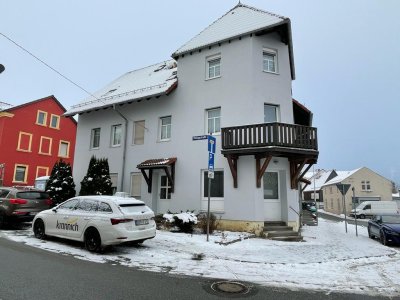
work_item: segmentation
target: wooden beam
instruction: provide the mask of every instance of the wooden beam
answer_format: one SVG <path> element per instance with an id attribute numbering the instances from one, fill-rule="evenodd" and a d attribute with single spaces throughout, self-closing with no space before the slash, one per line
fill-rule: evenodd
<path id="1" fill-rule="evenodd" d="M 174 191 L 174 179 L 172 174 L 173 173 L 169 171 L 168 167 L 164 167 L 164 172 L 165 170 L 166 176 L 167 176 L 169 181 L 171 185 L 171 193 L 175 192 Z"/>
<path id="2" fill-rule="evenodd" d="M 237 172 L 237 164 L 238 156 L 231 155 L 227 155 L 226 157 L 230 168 L 233 179 L 233 184 L 235 189 L 236 188 L 238 187 Z"/>
<path id="3" fill-rule="evenodd" d="M 152 169 L 149 169 L 149 177 L 146 173 L 144 169 L 140 169 L 142 174 L 143 174 L 143 176 L 148 186 L 148 193 L 151 193 L 152 191 Z"/>
<path id="4" fill-rule="evenodd" d="M 256 184 L 257 188 L 260 188 L 261 186 L 261 180 L 272 158 L 272 156 L 267 156 L 264 161 L 262 167 L 260 161 L 262 157 L 258 156 L 256 156 Z"/>
<path id="5" fill-rule="evenodd" d="M 307 167 L 299 177 L 298 180 L 301 180 L 313 165 L 313 163 L 312 163 L 307 166 Z"/>
<path id="6" fill-rule="evenodd" d="M 291 189 L 298 189 L 299 175 L 300 173 L 307 161 L 307 159 L 303 159 L 300 164 L 296 164 L 298 163 L 294 161 L 290 161 L 290 166 L 291 184 Z"/>

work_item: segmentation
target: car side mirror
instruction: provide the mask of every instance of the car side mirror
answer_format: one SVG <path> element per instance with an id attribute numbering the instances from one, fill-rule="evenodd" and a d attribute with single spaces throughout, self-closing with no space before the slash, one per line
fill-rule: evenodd
<path id="1" fill-rule="evenodd" d="M 53 208 L 52 211 L 56 213 L 57 213 L 57 208 Z"/>

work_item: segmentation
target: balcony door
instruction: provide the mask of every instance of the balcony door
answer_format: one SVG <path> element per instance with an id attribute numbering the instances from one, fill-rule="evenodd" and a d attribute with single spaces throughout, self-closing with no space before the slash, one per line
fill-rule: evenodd
<path id="1" fill-rule="evenodd" d="M 264 173 L 263 179 L 264 201 L 264 219 L 267 221 L 282 221 L 282 215 L 281 211 L 282 207 L 281 201 L 280 188 L 279 171 L 269 171 Z"/>

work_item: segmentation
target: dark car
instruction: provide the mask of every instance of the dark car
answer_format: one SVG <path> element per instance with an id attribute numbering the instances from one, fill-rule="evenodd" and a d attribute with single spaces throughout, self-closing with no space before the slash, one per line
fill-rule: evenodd
<path id="1" fill-rule="evenodd" d="M 369 220 L 368 225 L 368 233 L 369 237 L 373 239 L 373 238 L 378 237 L 383 245 L 388 245 L 389 243 L 398 244 L 400 245 L 400 214 L 392 214 L 390 215 L 375 215 Z"/>
<path id="2" fill-rule="evenodd" d="M 0 187 L 0 229 L 7 223 L 25 222 L 31 222 L 37 213 L 43 210 L 51 208 L 52 202 L 47 192 L 24 187 Z"/>

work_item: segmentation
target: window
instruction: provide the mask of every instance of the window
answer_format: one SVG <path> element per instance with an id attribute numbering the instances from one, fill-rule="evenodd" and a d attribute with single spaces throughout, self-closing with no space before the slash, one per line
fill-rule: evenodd
<path id="1" fill-rule="evenodd" d="M 51 114 L 50 123 L 50 127 L 55 129 L 59 129 L 60 117 L 56 115 Z"/>
<path id="2" fill-rule="evenodd" d="M 134 122 L 134 137 L 133 144 L 136 145 L 140 145 L 144 144 L 145 123 L 145 121 L 144 120 L 142 121 L 138 121 Z"/>
<path id="3" fill-rule="evenodd" d="M 17 151 L 30 152 L 31 152 L 32 138 L 33 135 L 29 133 L 23 132 L 19 132 L 19 136 L 17 148 Z"/>
<path id="4" fill-rule="evenodd" d="M 161 175 L 160 178 L 160 199 L 171 199 L 171 185 L 166 175 Z"/>
<path id="5" fill-rule="evenodd" d="M 28 166 L 26 165 L 17 165 L 19 164 L 15 165 L 13 182 L 20 183 L 26 183 L 27 181 L 28 170 Z"/>
<path id="6" fill-rule="evenodd" d="M 210 180 L 212 181 L 210 191 L 210 198 L 223 198 L 224 196 L 224 172 L 222 171 L 214 171 L 214 179 Z M 203 183 L 204 181 L 203 188 L 203 196 L 204 198 L 208 198 L 208 184 L 209 180 L 208 179 L 208 171 L 204 171 L 203 174 Z"/>
<path id="7" fill-rule="evenodd" d="M 42 135 L 40 139 L 39 154 L 47 155 L 51 155 L 52 142 L 52 138 L 43 136 Z"/>
<path id="8" fill-rule="evenodd" d="M 206 111 L 207 125 L 207 133 L 210 134 L 220 134 L 221 130 L 221 108 L 213 108 L 215 109 L 210 109 Z"/>
<path id="9" fill-rule="evenodd" d="M 207 70 L 207 74 L 206 78 L 209 79 L 217 78 L 220 77 L 221 65 L 221 58 L 218 54 L 217 56 L 214 56 L 207 58 L 207 64 L 206 62 Z"/>
<path id="10" fill-rule="evenodd" d="M 79 200 L 77 199 L 74 199 L 70 200 L 59 206 L 59 209 L 72 210 L 74 210 L 76 206 L 77 205 Z"/>
<path id="11" fill-rule="evenodd" d="M 119 125 L 113 125 L 111 129 L 111 145 L 112 147 L 116 147 L 121 145 L 122 132 L 122 128 L 121 124 L 117 124 Z"/>
<path id="12" fill-rule="evenodd" d="M 98 149 L 100 145 L 100 128 L 95 128 L 91 130 L 91 141 L 90 143 L 91 147 L 89 148 L 94 149 Z"/>
<path id="13" fill-rule="evenodd" d="M 47 112 L 42 111 L 38 110 L 37 115 L 36 124 L 43 126 L 46 126 L 47 120 Z"/>
<path id="14" fill-rule="evenodd" d="M 168 117 L 164 117 L 160 118 L 160 140 L 162 141 L 169 140 L 171 137 L 171 116 L 166 116 Z"/>
<path id="15" fill-rule="evenodd" d="M 47 167 L 41 166 L 37 166 L 36 171 L 36 179 L 37 177 L 48 176 L 48 174 L 49 168 Z"/>
<path id="16" fill-rule="evenodd" d="M 60 141 L 59 145 L 59 149 L 58 156 L 61 157 L 68 158 L 69 156 L 69 152 L 70 142 L 64 141 Z"/>
<path id="17" fill-rule="evenodd" d="M 112 185 L 111 186 L 112 190 L 112 194 L 115 194 L 117 192 L 118 178 L 118 174 L 116 173 L 110 173 L 110 177 Z"/>
<path id="18" fill-rule="evenodd" d="M 363 180 L 365 181 L 361 181 L 362 187 L 362 191 L 371 191 L 371 188 L 370 181 L 369 181 Z"/>
<path id="19" fill-rule="evenodd" d="M 76 210 L 87 211 L 97 211 L 98 203 L 98 201 L 96 200 L 84 199 L 86 200 L 81 200 L 78 205 L 77 204 Z"/>
<path id="20" fill-rule="evenodd" d="M 98 212 L 111 213 L 113 212 L 112 209 L 109 204 L 102 202 L 100 202 L 98 206 Z"/>
<path id="21" fill-rule="evenodd" d="M 280 107 L 276 105 L 264 104 L 264 123 L 268 123 L 277 122 L 278 120 L 279 108 Z"/>
<path id="22" fill-rule="evenodd" d="M 275 50 L 269 49 L 264 49 L 263 52 L 263 71 L 273 73 L 277 73 L 277 53 Z"/>
<path id="23" fill-rule="evenodd" d="M 278 172 L 265 172 L 263 177 L 264 193 L 264 199 L 279 199 L 279 181 Z"/>
<path id="24" fill-rule="evenodd" d="M 141 173 L 132 173 L 131 176 L 131 184 L 130 195 L 135 198 L 137 199 L 141 199 L 141 185 L 142 177 Z"/>

